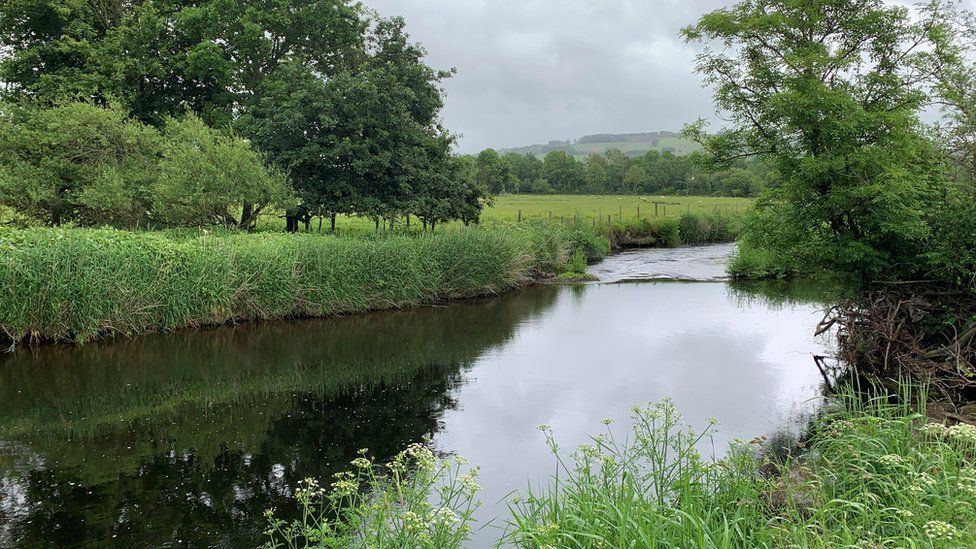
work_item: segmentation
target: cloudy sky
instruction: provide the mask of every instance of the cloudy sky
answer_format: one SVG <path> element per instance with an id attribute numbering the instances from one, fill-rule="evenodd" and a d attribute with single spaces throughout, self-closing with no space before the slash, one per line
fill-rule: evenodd
<path id="1" fill-rule="evenodd" d="M 462 135 L 461 152 L 475 152 L 486 147 L 506 147 L 581 137 L 586 134 L 672 130 L 679 130 L 684 123 L 712 113 L 709 92 L 701 88 L 699 78 L 691 71 L 695 52 L 677 37 L 680 28 L 695 21 L 699 15 L 724 4 L 724 0 L 365 0 L 366 4 L 386 16 L 402 15 L 413 38 L 423 44 L 429 53 L 428 62 L 436 68 L 456 67 L 459 73 L 445 84 L 447 96 L 444 118 L 448 128 Z"/>
<path id="2" fill-rule="evenodd" d="M 447 96 L 444 118 L 448 128 L 462 135 L 461 152 L 476 152 L 488 146 L 499 148 L 577 138 L 586 134 L 678 130 L 687 122 L 713 116 L 709 90 L 702 89 L 700 77 L 693 72 L 695 50 L 678 38 L 678 31 L 706 12 L 732 2 L 725 0 L 365 0 L 366 4 L 386 16 L 402 15 L 412 36 L 426 47 L 430 64 L 436 68 L 456 67 L 459 73 L 445 84 Z M 971 8 L 976 6 L 976 0 L 964 0 Z"/>

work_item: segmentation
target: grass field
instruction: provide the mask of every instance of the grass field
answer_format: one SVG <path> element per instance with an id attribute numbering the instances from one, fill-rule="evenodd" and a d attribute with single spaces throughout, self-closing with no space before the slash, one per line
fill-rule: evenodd
<path id="1" fill-rule="evenodd" d="M 635 220 L 639 218 L 648 219 L 669 217 L 675 218 L 686 212 L 708 213 L 717 210 L 725 212 L 743 212 L 752 206 L 752 199 L 740 198 L 693 196 L 623 195 L 504 195 L 495 198 L 494 206 L 485 208 L 481 219 L 486 223 L 503 223 L 518 222 L 521 211 L 521 220 L 536 219 L 549 219 L 571 221 L 578 217 L 580 223 L 593 224 L 607 223 L 609 215 L 612 222 Z M 374 230 L 374 222 L 368 218 L 343 216 L 336 220 L 339 232 L 351 230 L 358 232 Z M 258 229 L 265 231 L 284 230 L 284 219 L 270 213 L 259 220 Z M 410 229 L 420 229 L 420 223 L 414 218 Z M 312 232 L 318 231 L 318 221 L 314 219 L 311 228 Z M 322 230 L 328 229 L 328 220 L 324 220 Z M 404 219 L 399 219 L 399 228 L 404 227 Z M 460 223 L 447 224 L 448 229 Z"/>

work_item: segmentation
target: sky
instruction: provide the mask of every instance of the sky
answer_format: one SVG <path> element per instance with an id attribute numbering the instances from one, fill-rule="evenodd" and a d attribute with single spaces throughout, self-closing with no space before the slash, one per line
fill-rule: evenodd
<path id="1" fill-rule="evenodd" d="M 685 44 L 678 35 L 681 28 L 694 22 L 704 13 L 731 3 L 727 0 L 364 0 L 365 4 L 386 16 L 404 16 L 408 32 L 428 50 L 428 63 L 438 69 L 457 68 L 457 75 L 445 82 L 446 100 L 443 116 L 446 128 L 461 135 L 459 151 L 472 154 L 486 147 L 502 148 L 576 138 L 589 134 L 680 130 L 684 124 L 702 118 L 716 121 L 709 89 L 703 89 L 701 77 L 694 72 L 695 46 Z M 976 0 L 964 0 L 970 9 L 976 7 Z"/>
<path id="2" fill-rule="evenodd" d="M 678 32 L 702 14 L 725 4 L 724 0 L 364 0 L 367 5 L 385 16 L 403 15 L 407 23 L 407 31 L 428 50 L 428 63 L 437 69 L 457 68 L 457 75 L 444 83 L 447 97 L 443 115 L 446 128 L 461 135 L 460 152 L 473 153 L 487 147 L 501 148 L 577 138 L 587 134 L 680 130 L 684 124 L 712 114 L 710 91 L 702 89 L 700 77 L 693 73 L 695 50 L 678 38 Z"/>

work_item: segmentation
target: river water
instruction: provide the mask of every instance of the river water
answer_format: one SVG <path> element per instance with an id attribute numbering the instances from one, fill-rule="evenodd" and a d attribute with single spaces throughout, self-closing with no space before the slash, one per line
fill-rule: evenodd
<path id="1" fill-rule="evenodd" d="M 817 285 L 770 283 L 737 287 L 724 280 L 723 267 L 733 247 L 722 245 L 670 250 L 644 250 L 615 255 L 590 269 L 602 282 L 568 286 L 538 286 L 503 296 L 434 307 L 330 319 L 254 323 L 79 346 L 51 346 L 0 355 L 0 546 L 72 546 L 103 547 L 249 546 L 261 543 L 265 508 L 292 509 L 291 490 L 304 477 L 326 479 L 346 466 L 362 447 L 381 460 L 428 436 L 438 453 L 463 455 L 481 468 L 480 525 L 471 546 L 486 547 L 499 537 L 511 492 L 545 483 L 555 465 L 537 425 L 550 424 L 561 447 L 569 448 L 604 430 L 601 420 L 609 417 L 625 430 L 631 406 L 670 397 L 691 424 L 703 425 L 710 415 L 722 423 L 714 445 L 719 454 L 730 439 L 798 431 L 818 404 L 822 381 L 810 355 L 824 352 L 826 343 L 811 336 L 827 297 Z"/>

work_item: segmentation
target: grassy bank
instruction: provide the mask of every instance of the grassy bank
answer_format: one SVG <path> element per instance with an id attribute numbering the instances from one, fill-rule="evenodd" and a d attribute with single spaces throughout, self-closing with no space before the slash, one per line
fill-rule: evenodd
<path id="1" fill-rule="evenodd" d="M 834 403 L 815 423 L 803 457 L 779 462 L 764 457 L 757 442 L 736 444 L 722 460 L 707 459 L 700 453 L 716 427 L 697 432 L 686 428 L 670 402 L 634 408 L 632 433 L 624 438 L 608 424 L 607 431 L 569 455 L 557 447 L 546 426 L 541 427 L 557 461 L 557 472 L 547 490 L 514 496 L 504 541 L 520 547 L 967 547 L 976 546 L 976 428 L 925 422 L 923 398 L 893 405 L 888 397 L 863 400 L 851 394 Z M 435 547 L 428 540 L 463 540 L 472 527 L 468 510 L 474 494 L 439 490 L 455 499 L 431 497 L 422 487 L 406 486 L 396 477 L 391 481 L 364 473 L 372 464 L 358 460 L 358 472 L 347 477 L 368 493 L 394 494 L 414 507 L 376 508 L 369 497 L 356 499 L 333 520 L 316 512 L 320 497 L 339 504 L 335 491 L 298 499 L 308 512 L 305 520 L 291 525 L 273 522 L 272 543 L 284 543 L 311 536 L 343 543 L 360 534 L 371 540 L 394 540 L 398 543 L 378 543 L 378 547 L 408 546 Z M 419 468 L 429 479 L 433 471 L 449 486 L 456 486 L 460 470 L 425 453 Z M 361 530 L 344 527 L 351 519 Z"/>
<path id="2" fill-rule="evenodd" d="M 613 248 L 672 247 L 683 245 L 699 245 L 735 241 L 740 233 L 742 216 L 737 213 L 718 210 L 701 212 L 685 212 L 674 217 L 651 219 L 638 219 L 613 223 L 597 227 L 596 232 L 607 237 Z"/>
<path id="3" fill-rule="evenodd" d="M 321 316 L 400 307 L 497 293 L 524 284 L 543 274 L 558 274 L 569 259 L 576 233 L 566 227 L 524 223 L 519 227 L 462 229 L 421 237 L 391 236 L 363 239 L 277 234 L 138 233 L 112 230 L 54 229 L 3 230 L 0 234 L 0 292 L 0 335 L 13 343 L 24 339 L 84 342 L 101 335 L 129 335 L 242 320 Z"/>

